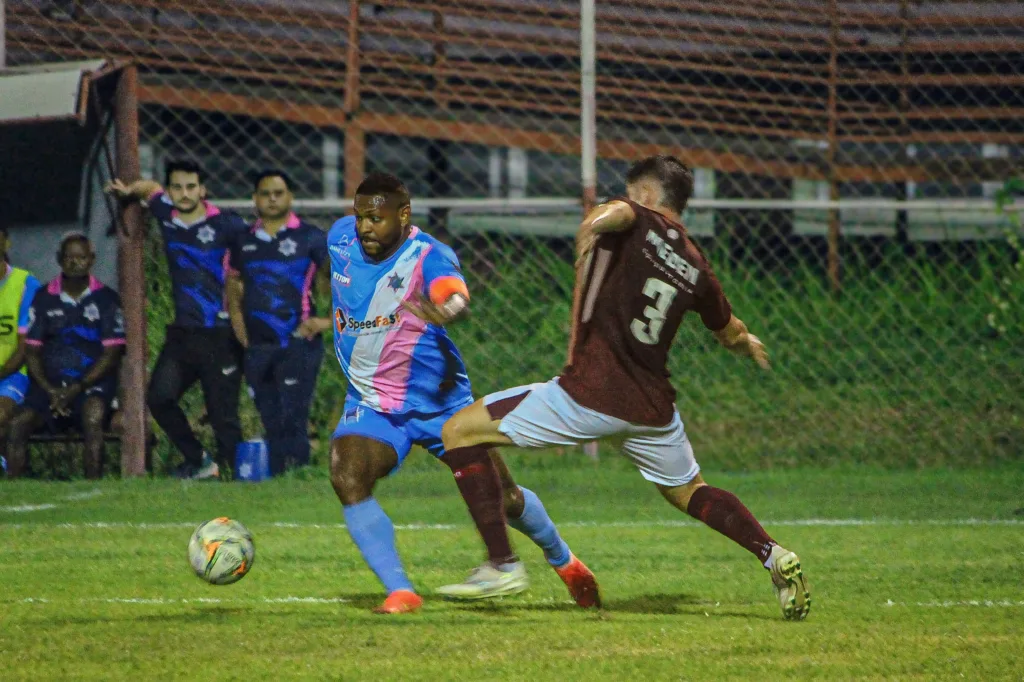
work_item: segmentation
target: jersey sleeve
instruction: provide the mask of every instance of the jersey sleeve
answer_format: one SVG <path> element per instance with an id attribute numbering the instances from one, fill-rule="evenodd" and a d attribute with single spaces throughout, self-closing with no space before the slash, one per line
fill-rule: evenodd
<path id="1" fill-rule="evenodd" d="M 161 191 L 156 193 L 148 200 L 147 205 L 150 212 L 153 216 L 159 220 L 170 220 L 172 216 L 173 206 L 169 198 L 165 192 Z"/>
<path id="2" fill-rule="evenodd" d="M 715 274 L 710 269 L 705 272 L 706 282 L 702 292 L 696 301 L 695 309 L 699 314 L 705 327 L 711 331 L 718 331 L 726 327 L 732 315 L 731 306 Z"/>
<path id="3" fill-rule="evenodd" d="M 434 245 L 424 261 L 423 271 L 425 292 L 430 300 L 436 304 L 442 304 L 450 297 L 457 293 L 469 298 L 469 293 L 457 256 L 449 247 L 439 243 Z"/>
<path id="4" fill-rule="evenodd" d="M 33 298 L 28 313 L 28 328 L 26 334 L 26 344 L 32 346 L 38 347 L 43 345 L 47 315 L 47 298 L 45 288 L 39 288 Z"/>
<path id="5" fill-rule="evenodd" d="M 124 319 L 120 298 L 114 291 L 108 290 L 110 294 L 103 303 L 100 322 L 101 342 L 104 347 L 121 346 L 126 343 Z"/>
<path id="6" fill-rule="evenodd" d="M 27 335 L 31 323 L 31 311 L 34 298 L 36 293 L 42 286 L 38 279 L 31 275 L 29 275 L 26 280 L 19 310 L 18 331 L 19 335 Z"/>

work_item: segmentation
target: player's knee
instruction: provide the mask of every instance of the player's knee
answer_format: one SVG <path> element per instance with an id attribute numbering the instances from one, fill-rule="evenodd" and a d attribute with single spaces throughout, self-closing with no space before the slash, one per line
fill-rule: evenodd
<path id="1" fill-rule="evenodd" d="M 13 417 L 9 424 L 9 439 L 14 442 L 21 443 L 27 441 L 29 437 L 34 429 L 35 413 L 27 409 L 20 412 Z"/>
<path id="2" fill-rule="evenodd" d="M 105 415 L 105 411 L 101 408 L 83 409 L 82 422 L 83 433 L 87 436 L 95 436 L 102 433 Z"/>
<path id="3" fill-rule="evenodd" d="M 445 422 L 442 428 L 442 439 L 445 450 L 449 451 L 457 448 L 464 447 L 474 444 L 468 441 L 469 432 L 466 425 L 466 420 L 457 415 Z"/>
<path id="4" fill-rule="evenodd" d="M 331 458 L 331 480 L 332 486 L 342 503 L 346 505 L 357 503 L 365 499 L 371 494 L 374 481 L 370 473 L 363 462 L 356 458 L 334 449 Z"/>

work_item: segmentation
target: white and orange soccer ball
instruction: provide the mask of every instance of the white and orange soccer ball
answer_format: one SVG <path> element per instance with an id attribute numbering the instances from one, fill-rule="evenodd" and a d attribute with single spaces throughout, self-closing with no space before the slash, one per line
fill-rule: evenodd
<path id="1" fill-rule="evenodd" d="M 252 567 L 255 556 L 255 547 L 251 533 L 238 521 L 224 517 L 220 517 L 200 524 L 192 535 L 188 547 L 189 561 L 197 576 L 209 583 L 216 585 L 226 585 L 236 582 L 246 575 Z"/>

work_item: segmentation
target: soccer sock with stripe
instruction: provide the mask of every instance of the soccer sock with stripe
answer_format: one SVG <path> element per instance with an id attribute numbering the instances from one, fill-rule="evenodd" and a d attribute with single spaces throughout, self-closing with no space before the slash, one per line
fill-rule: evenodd
<path id="1" fill-rule="evenodd" d="M 532 541 L 542 549 L 545 557 L 552 566 L 559 568 L 567 564 L 571 558 L 569 547 L 561 537 L 538 496 L 530 490 L 519 486 L 524 499 L 524 509 L 522 515 L 518 518 L 508 517 L 508 525 L 529 537 Z"/>
<path id="2" fill-rule="evenodd" d="M 512 550 L 508 536 L 500 476 L 487 448 L 480 445 L 450 449 L 440 459 L 451 468 L 457 485 L 472 518 L 486 546 L 489 560 L 496 568 L 517 562 L 518 558 Z"/>
<path id="3" fill-rule="evenodd" d="M 355 504 L 343 506 L 343 512 L 348 532 L 359 549 L 366 562 L 384 586 L 388 594 L 398 590 L 415 591 L 406 574 L 396 548 L 394 524 L 373 496 Z"/>
<path id="4" fill-rule="evenodd" d="M 772 547 L 777 544 L 765 531 L 753 515 L 733 493 L 706 485 L 698 488 L 692 495 L 687 506 L 687 513 L 735 542 L 757 556 L 764 565 L 770 557 Z"/>

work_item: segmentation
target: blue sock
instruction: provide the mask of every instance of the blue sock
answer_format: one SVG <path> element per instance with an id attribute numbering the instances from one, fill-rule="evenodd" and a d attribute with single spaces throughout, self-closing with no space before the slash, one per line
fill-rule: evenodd
<path id="1" fill-rule="evenodd" d="M 365 561 L 384 586 L 388 594 L 399 589 L 414 591 L 402 565 L 395 543 L 395 532 L 393 523 L 372 495 L 365 500 L 356 504 L 343 506 L 343 512 L 349 534 L 359 549 Z"/>
<path id="2" fill-rule="evenodd" d="M 537 545 L 542 549 L 545 557 L 550 564 L 555 567 L 561 567 L 568 563 L 571 557 L 569 547 L 560 536 L 555 526 L 537 495 L 528 489 L 518 486 L 525 499 L 524 511 L 519 519 L 508 518 L 508 525 L 526 535 Z"/>

